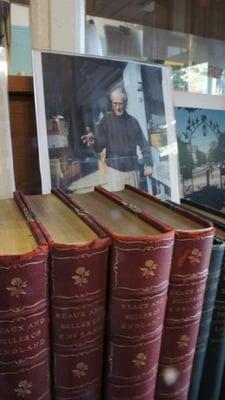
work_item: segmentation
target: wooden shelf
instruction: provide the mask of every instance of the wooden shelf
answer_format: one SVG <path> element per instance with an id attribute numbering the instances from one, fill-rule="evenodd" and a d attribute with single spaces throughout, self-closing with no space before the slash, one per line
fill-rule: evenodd
<path id="1" fill-rule="evenodd" d="M 22 76 L 9 76 L 8 83 L 8 89 L 9 93 L 28 93 L 33 95 L 33 79 L 32 77 Z"/>

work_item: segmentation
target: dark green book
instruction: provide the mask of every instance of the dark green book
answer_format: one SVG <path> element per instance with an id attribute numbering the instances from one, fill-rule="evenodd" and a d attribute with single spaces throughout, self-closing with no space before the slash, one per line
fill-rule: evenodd
<path id="1" fill-rule="evenodd" d="M 191 383 L 189 394 L 189 400 L 219 400 L 220 395 L 223 378 L 223 374 L 225 362 L 225 312 L 225 258 L 223 255 L 223 262 L 217 265 L 216 270 L 221 272 L 218 276 L 218 290 L 216 281 L 210 275 L 206 292 L 203 310 L 201 326 L 198 339 L 195 356 L 195 363 L 193 367 Z M 225 243 L 225 215 L 221 212 L 193 202 L 186 199 L 181 199 L 181 205 L 190 211 L 200 214 L 214 223 L 217 237 Z M 215 256 L 215 244 L 211 260 L 211 268 L 215 268 L 214 262 L 216 261 Z M 210 303 L 212 306 L 212 300 L 216 293 L 214 308 L 210 310 Z M 210 314 L 212 319 L 211 324 L 209 320 Z M 221 249 L 220 256 L 225 248 Z M 220 399 L 224 400 L 224 395 Z M 208 312 L 204 313 L 207 308 Z M 222 268 L 220 267 L 222 263 Z"/>
<path id="2" fill-rule="evenodd" d="M 222 384 L 223 374 L 225 359 L 225 319 L 224 315 L 225 305 L 225 263 L 223 263 L 223 267 L 221 273 L 216 299 L 215 306 L 213 314 L 211 327 L 209 339 L 201 382 L 199 394 L 199 400 L 203 399 L 206 400 L 218 400 L 220 393 Z"/>
<path id="3" fill-rule="evenodd" d="M 207 282 L 202 314 L 194 359 L 192 371 L 191 381 L 189 391 L 189 400 L 197 400 L 199 391 L 206 353 L 207 346 L 209 337 L 210 329 L 216 296 L 224 255 L 224 250 L 225 244 L 220 239 L 216 238 L 214 240 L 209 269 L 209 273 Z"/>
<path id="4" fill-rule="evenodd" d="M 225 394 L 225 367 L 224 370 L 222 379 L 222 383 L 221 387 L 219 400 L 224 400 Z"/>

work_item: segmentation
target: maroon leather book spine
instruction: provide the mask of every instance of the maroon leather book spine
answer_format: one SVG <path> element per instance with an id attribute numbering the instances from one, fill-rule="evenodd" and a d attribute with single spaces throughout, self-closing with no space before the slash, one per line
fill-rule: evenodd
<path id="1" fill-rule="evenodd" d="M 86 246 L 65 246 L 54 244 L 51 248 L 51 298 L 52 332 L 53 361 L 54 371 L 54 391 L 55 399 L 73 398 L 74 400 L 93 399 L 101 399 L 103 351 L 105 316 L 105 299 L 108 246 L 108 240 L 99 239 Z"/>
<path id="2" fill-rule="evenodd" d="M 175 240 L 171 271 L 165 320 L 160 355 L 158 375 L 155 395 L 155 399 L 160 400 L 187 400 L 194 354 L 195 350 L 203 303 L 214 234 L 214 229 L 211 223 L 202 218 L 199 218 L 177 206 L 164 205 L 164 206 L 197 222 L 202 224 L 202 229 L 193 230 L 193 231 L 176 230 L 175 235 Z M 133 187 L 127 186 L 126 188 L 135 192 L 149 200 L 163 204 L 161 201 L 152 196 Z M 132 209 L 136 204 L 132 204 Z"/>
<path id="3" fill-rule="evenodd" d="M 174 232 L 166 227 L 149 218 L 144 219 L 159 229 L 159 235 L 139 236 L 133 237 L 114 234 L 104 227 L 114 240 L 111 250 L 109 275 L 108 306 L 107 318 L 108 324 L 106 341 L 107 345 L 105 356 L 106 364 L 105 389 L 104 399 L 111 400 L 117 399 L 144 400 L 154 400 L 154 394 L 164 316 L 174 239 Z M 102 195 L 107 195 L 113 201 L 123 206 L 113 195 L 102 191 Z M 80 207 L 75 195 L 72 200 L 75 205 Z"/>
<path id="4" fill-rule="evenodd" d="M 75 400 L 101 400 L 103 365 L 103 354 L 105 319 L 105 305 L 108 253 L 111 240 L 99 227 L 84 214 L 74 207 L 71 207 L 85 223 L 97 233 L 98 238 L 87 244 L 68 245 L 61 243 L 55 243 L 43 225 L 40 226 L 48 241 L 50 247 L 51 263 L 50 283 L 51 295 L 51 332 L 53 364 L 53 392 L 54 400 L 70 399 Z M 66 199 L 59 195 L 62 201 L 66 203 Z"/>
<path id="5" fill-rule="evenodd" d="M 106 398 L 111 400 L 115 398 L 121 399 L 125 398 L 147 400 L 154 399 L 154 391 L 157 372 L 167 293 L 173 242 L 172 236 L 168 237 L 163 237 L 141 238 L 115 238 L 111 254 L 110 271 L 109 307 L 108 316 L 109 320 L 108 335 L 108 368 L 106 388 Z"/>
<path id="6" fill-rule="evenodd" d="M 31 232 L 35 237 L 37 241 L 37 248 L 29 253 L 17 255 L 0 255 L 0 291 L 1 295 L 0 312 L 0 398 L 6 400 L 15 400 L 21 398 L 40 400 L 51 400 L 50 385 L 50 372 L 49 330 L 48 278 L 48 248 L 47 243 L 37 225 L 25 210 L 24 206 L 20 201 L 16 194 L 15 199 L 27 220 Z"/>

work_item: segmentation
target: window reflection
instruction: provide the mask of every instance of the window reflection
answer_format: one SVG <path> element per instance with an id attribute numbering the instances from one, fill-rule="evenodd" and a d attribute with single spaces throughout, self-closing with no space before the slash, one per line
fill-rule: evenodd
<path id="1" fill-rule="evenodd" d="M 131 23 L 90 16 L 87 16 L 86 31 L 86 52 L 90 54 L 117 57 L 167 65 L 171 67 L 174 87 L 175 90 L 195 93 L 219 95 L 225 94 L 225 42 L 219 40 L 200 37 L 183 33 L 170 31 Z M 92 42 L 92 47 L 87 45 Z"/>

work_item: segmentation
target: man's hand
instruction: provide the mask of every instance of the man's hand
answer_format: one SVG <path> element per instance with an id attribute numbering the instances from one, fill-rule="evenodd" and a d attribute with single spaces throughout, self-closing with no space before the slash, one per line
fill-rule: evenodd
<path id="1" fill-rule="evenodd" d="M 95 143 L 94 134 L 95 133 L 91 132 L 89 127 L 86 127 L 86 131 L 85 135 L 81 136 L 81 139 L 83 143 L 87 145 L 87 147 L 93 147 Z"/>
<path id="2" fill-rule="evenodd" d="M 147 176 L 151 176 L 153 172 L 153 168 L 150 166 L 144 166 L 144 175 Z"/>

